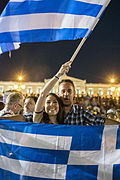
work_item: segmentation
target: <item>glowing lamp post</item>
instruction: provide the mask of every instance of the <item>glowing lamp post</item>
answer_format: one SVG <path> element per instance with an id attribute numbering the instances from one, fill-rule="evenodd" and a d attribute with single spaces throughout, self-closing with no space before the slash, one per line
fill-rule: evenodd
<path id="1" fill-rule="evenodd" d="M 114 85 L 115 81 L 115 78 L 112 77 L 110 80 L 111 88 L 111 95 L 115 95 L 115 89 Z"/>
<path id="2" fill-rule="evenodd" d="M 14 88 L 19 91 L 24 90 L 25 89 L 25 85 L 24 85 L 21 83 L 23 79 L 23 76 L 21 75 L 19 75 L 17 79 L 18 79 L 19 83 L 19 85 L 15 85 Z"/>
<path id="3" fill-rule="evenodd" d="M 116 82 L 115 81 L 115 79 L 113 78 L 109 81 L 112 83 Z"/>
<path id="4" fill-rule="evenodd" d="M 21 81 L 23 80 L 23 77 L 22 76 L 18 76 L 18 80 Z"/>

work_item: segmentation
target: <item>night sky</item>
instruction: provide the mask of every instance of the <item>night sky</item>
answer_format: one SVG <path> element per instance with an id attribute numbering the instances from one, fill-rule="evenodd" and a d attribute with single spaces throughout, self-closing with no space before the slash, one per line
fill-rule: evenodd
<path id="1" fill-rule="evenodd" d="M 109 77 L 113 76 L 117 78 L 115 82 L 120 83 L 120 0 L 112 0 L 108 6 L 99 22 L 90 36 L 86 41 L 76 58 L 72 65 L 72 67 L 67 75 L 74 77 L 93 83 L 97 82 L 98 83 L 109 83 Z M 22 44 L 20 49 L 12 52 L 12 58 L 9 58 L 8 53 L 4 53 L 3 55 L 0 55 L 0 81 L 5 80 L 17 80 L 17 74 L 23 73 L 24 77 L 24 81 L 43 81 L 44 78 L 50 78 L 56 73 L 59 68 L 61 64 L 69 60 L 80 42 L 80 39 L 75 41 L 62 41 L 50 43 L 42 43 L 26 44 Z M 7 0 L 0 0 L 0 11 L 2 11 L 4 5 Z"/>

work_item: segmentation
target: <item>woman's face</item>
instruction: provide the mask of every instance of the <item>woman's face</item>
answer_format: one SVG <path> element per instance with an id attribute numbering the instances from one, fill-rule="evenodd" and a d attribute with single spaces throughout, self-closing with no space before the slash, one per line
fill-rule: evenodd
<path id="1" fill-rule="evenodd" d="M 54 95 L 50 95 L 46 98 L 45 105 L 45 112 L 50 116 L 54 116 L 58 114 L 59 110 L 59 104 L 56 98 L 57 97 L 52 96 Z"/>

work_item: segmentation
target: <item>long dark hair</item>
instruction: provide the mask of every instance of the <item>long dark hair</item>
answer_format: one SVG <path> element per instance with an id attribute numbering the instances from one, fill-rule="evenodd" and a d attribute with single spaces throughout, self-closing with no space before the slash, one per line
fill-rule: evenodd
<path id="1" fill-rule="evenodd" d="M 63 124 L 63 104 L 61 99 L 54 93 L 49 93 L 46 97 L 50 96 L 54 96 L 58 102 L 59 106 L 59 113 L 58 111 L 57 118 L 58 124 Z M 49 123 L 50 120 L 48 115 L 45 111 L 45 109 L 44 109 L 42 121 L 41 122 L 45 123 Z"/>

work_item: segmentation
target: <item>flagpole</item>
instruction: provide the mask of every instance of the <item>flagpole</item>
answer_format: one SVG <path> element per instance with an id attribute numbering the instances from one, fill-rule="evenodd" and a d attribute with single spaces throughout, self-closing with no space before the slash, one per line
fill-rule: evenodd
<path id="1" fill-rule="evenodd" d="M 89 34 L 94 28 L 98 22 L 101 15 L 106 7 L 107 7 L 111 0 L 110 0 L 106 1 L 106 2 L 101 9 L 97 16 L 95 21 L 91 27 L 88 31 L 85 36 L 81 41 L 74 53 L 69 61 L 71 61 L 71 65 L 77 55 L 81 48 L 85 42 L 87 38 L 87 37 Z"/>

